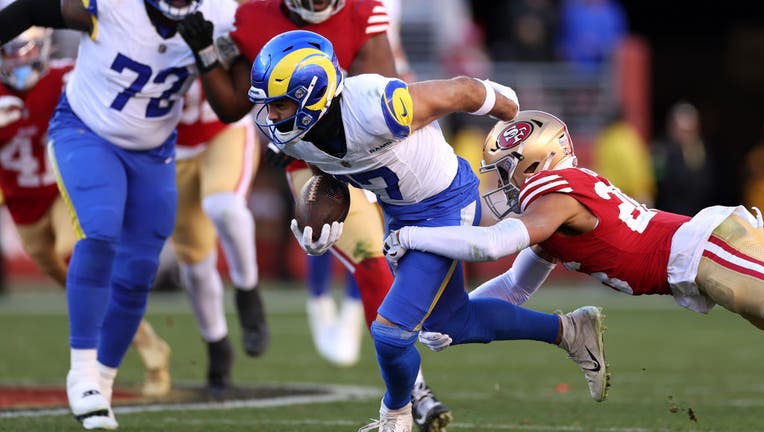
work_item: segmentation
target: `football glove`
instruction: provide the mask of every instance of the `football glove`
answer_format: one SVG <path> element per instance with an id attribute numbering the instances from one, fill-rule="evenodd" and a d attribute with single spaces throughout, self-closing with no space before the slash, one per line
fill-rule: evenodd
<path id="1" fill-rule="evenodd" d="M 281 169 L 285 168 L 294 158 L 287 155 L 283 152 L 273 143 L 269 142 L 265 151 L 264 158 L 265 160 L 271 167 Z"/>
<path id="2" fill-rule="evenodd" d="M 441 351 L 450 346 L 453 341 L 451 337 L 447 334 L 436 332 L 421 331 L 418 337 L 419 341 L 426 346 L 431 350 L 437 352 Z"/>
<path id="3" fill-rule="evenodd" d="M 291 229 L 295 237 L 303 250 L 309 255 L 316 256 L 322 255 L 340 238 L 344 226 L 344 222 L 332 222 L 332 224 L 324 224 L 319 237 L 315 242 L 312 238 L 313 232 L 311 227 L 307 226 L 301 231 L 296 220 L 292 218 L 291 225 Z"/>
<path id="4" fill-rule="evenodd" d="M 399 236 L 400 234 L 399 230 L 392 230 L 384 240 L 383 248 L 383 252 L 394 274 L 397 270 L 399 261 L 406 253 L 409 250 L 401 244 Z"/>
<path id="5" fill-rule="evenodd" d="M 189 46 L 194 55 L 196 63 L 201 74 L 214 68 L 219 64 L 219 60 L 217 52 L 213 42 L 213 25 L 211 21 L 206 20 L 201 12 L 196 12 L 187 16 L 177 24 L 177 31 Z"/>

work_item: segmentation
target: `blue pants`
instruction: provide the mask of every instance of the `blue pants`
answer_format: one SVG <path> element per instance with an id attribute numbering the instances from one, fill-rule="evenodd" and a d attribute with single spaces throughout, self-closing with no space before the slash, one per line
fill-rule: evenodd
<path id="1" fill-rule="evenodd" d="M 49 153 L 56 169 L 60 190 L 72 213 L 74 226 L 79 239 L 73 250 L 67 277 L 67 296 L 70 326 L 70 347 L 77 349 L 98 349 L 98 360 L 107 366 L 118 367 L 129 346 L 145 310 L 148 294 L 157 269 L 159 253 L 165 241 L 172 232 L 177 204 L 177 193 L 175 183 L 174 134 L 160 147 L 144 151 L 130 151 L 116 146 L 97 135 L 72 112 L 64 95 L 52 119 L 49 130 Z"/>
<path id="2" fill-rule="evenodd" d="M 455 344 L 481 342 L 485 343 L 495 340 L 527 339 L 553 343 L 558 333 L 559 319 L 554 315 L 527 310 L 498 299 L 482 299 L 470 300 L 465 289 L 462 263 L 446 257 L 410 249 L 400 260 L 393 284 L 378 311 L 379 315 L 395 325 L 391 326 L 376 322 L 371 326 L 379 367 L 387 389 L 383 400 L 388 409 L 398 409 L 408 403 L 421 360 L 414 346 L 418 332 L 422 329 L 449 334 Z M 387 230 L 397 229 L 404 225 L 431 226 L 453 226 L 479 223 L 480 217 L 480 204 L 474 175 L 466 163 L 460 161 L 460 171 L 450 189 L 432 199 L 427 208 L 425 202 L 410 206 L 412 210 L 384 206 Z"/>

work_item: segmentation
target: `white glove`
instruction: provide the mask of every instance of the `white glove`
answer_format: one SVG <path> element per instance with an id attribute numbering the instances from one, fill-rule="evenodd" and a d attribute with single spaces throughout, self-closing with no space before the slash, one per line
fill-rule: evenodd
<path id="1" fill-rule="evenodd" d="M 448 347 L 452 343 L 452 339 L 449 335 L 437 332 L 421 331 L 418 337 L 419 341 L 426 346 L 431 350 L 437 352 L 441 351 Z"/>
<path id="2" fill-rule="evenodd" d="M 301 231 L 298 226 L 296 219 L 292 219 L 291 224 L 291 229 L 302 249 L 309 255 L 315 256 L 322 255 L 332 246 L 337 242 L 341 235 L 344 226 L 344 222 L 332 222 L 332 224 L 324 224 L 319 237 L 315 242 L 312 239 L 313 234 L 311 226 L 307 226 Z"/>
<path id="3" fill-rule="evenodd" d="M 394 274 L 397 270 L 399 260 L 405 255 L 408 249 L 401 245 L 399 239 L 399 230 L 395 230 L 390 232 L 388 236 L 384 239 L 383 252 Z"/>
<path id="4" fill-rule="evenodd" d="M 517 105 L 519 111 L 519 101 L 516 92 L 512 88 L 495 82 L 490 80 L 484 80 L 490 86 L 497 92 L 507 98 L 513 101 Z"/>

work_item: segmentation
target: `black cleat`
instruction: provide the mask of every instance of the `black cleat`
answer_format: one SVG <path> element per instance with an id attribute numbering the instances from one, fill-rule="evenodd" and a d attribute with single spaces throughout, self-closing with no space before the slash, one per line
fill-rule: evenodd
<path id="1" fill-rule="evenodd" d="M 215 399 L 223 398 L 232 388 L 231 381 L 231 373 L 234 355 L 232 346 L 227 336 L 218 341 L 207 343 L 208 353 L 208 361 L 209 363 L 207 375 L 207 385 L 206 390 L 211 397 Z"/>
<path id="2" fill-rule="evenodd" d="M 426 385 L 422 383 L 417 383 L 412 392 L 412 415 L 415 423 L 421 432 L 446 432 L 445 428 L 452 420 L 452 415 L 450 409 L 436 399 L 431 389 Z"/>
<path id="3" fill-rule="evenodd" d="M 258 286 L 250 290 L 235 289 L 235 299 L 238 316 L 242 331 L 242 341 L 245 352 L 250 356 L 257 357 L 265 353 L 269 344 L 270 338 L 270 334 L 264 311 L 263 301 Z"/>

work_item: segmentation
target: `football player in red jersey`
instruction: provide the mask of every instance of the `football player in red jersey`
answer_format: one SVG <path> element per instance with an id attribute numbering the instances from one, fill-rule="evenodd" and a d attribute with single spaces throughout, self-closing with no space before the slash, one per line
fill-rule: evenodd
<path id="1" fill-rule="evenodd" d="M 251 111 L 253 105 L 246 96 L 250 86 L 250 66 L 264 44 L 273 37 L 286 31 L 298 29 L 310 30 L 324 36 L 332 42 L 341 68 L 350 74 L 377 73 L 387 76 L 396 76 L 395 62 L 386 33 L 389 21 L 383 4 L 378 0 L 254 0 L 240 5 L 236 15 L 236 30 L 230 34 L 230 38 L 220 38 L 214 42 L 222 67 L 217 67 L 200 75 L 209 102 L 221 119 L 227 122 L 236 121 Z M 331 250 L 353 274 L 360 290 L 367 326 L 375 319 L 378 308 L 392 284 L 392 276 L 381 252 L 383 236 L 383 222 L 377 206 L 371 203 L 360 189 L 351 188 L 351 207 L 341 238 Z M 414 417 L 421 431 L 436 431 L 447 424 L 452 417 L 448 408 L 438 401 L 426 385 L 420 373 L 412 395 Z M 209 25 L 199 13 L 187 18 L 178 29 L 194 52 L 211 52 L 212 40 Z M 312 174 L 303 162 L 293 161 L 287 169 L 294 197 L 299 195 L 299 190 Z"/>
<path id="2" fill-rule="evenodd" d="M 228 265 L 230 277 L 235 289 L 235 299 L 245 352 L 252 357 L 265 353 L 270 338 L 259 288 L 255 244 L 255 223 L 247 204 L 247 194 L 259 160 L 253 125 L 247 118 L 229 126 L 221 122 L 206 101 L 198 78 L 185 94 L 183 112 L 178 128 L 178 140 L 176 146 L 176 178 L 178 190 L 178 209 L 175 226 L 171 239 L 179 264 L 181 281 L 190 299 L 202 337 L 206 343 L 208 355 L 207 388 L 215 394 L 226 391 L 230 386 L 233 352 L 228 336 L 223 295 L 223 284 L 217 268 L 217 239 L 219 238 Z"/>
<path id="3" fill-rule="evenodd" d="M 32 27 L 0 49 L 0 187 L 3 197 L 26 251 L 40 269 L 62 286 L 66 286 L 67 266 L 76 239 L 70 216 L 59 192 L 51 165 L 46 153 L 47 130 L 49 121 L 73 64 L 71 60 L 48 61 L 51 50 L 51 30 Z M 145 370 L 145 379 L 141 393 L 147 396 L 160 396 L 168 393 L 171 385 L 169 371 L 170 348 L 154 331 L 150 324 L 142 320 L 132 344 L 139 354 Z"/>
<path id="4" fill-rule="evenodd" d="M 433 228 L 405 227 L 389 235 L 385 243 L 386 254 L 393 264 L 405 258 L 406 249 L 418 249 L 469 261 L 488 261 L 519 252 L 511 268 L 505 273 L 485 283 L 471 293 L 471 297 L 497 297 L 521 305 L 535 292 L 558 261 L 571 270 L 587 273 L 613 289 L 633 295 L 652 294 L 672 295 L 678 305 L 705 314 L 716 304 L 740 315 L 764 331 L 764 230 L 760 211 L 755 217 L 743 207 L 711 206 L 690 217 L 648 208 L 624 194 L 606 179 L 587 169 L 576 167 L 576 157 L 566 125 L 553 115 L 539 111 L 523 111 L 512 122 L 498 122 L 484 143 L 482 172 L 496 173 L 500 186 L 483 197 L 501 222 L 489 227 L 445 227 Z M 422 334 L 421 340 L 437 351 L 450 344 L 447 334 Z"/>

